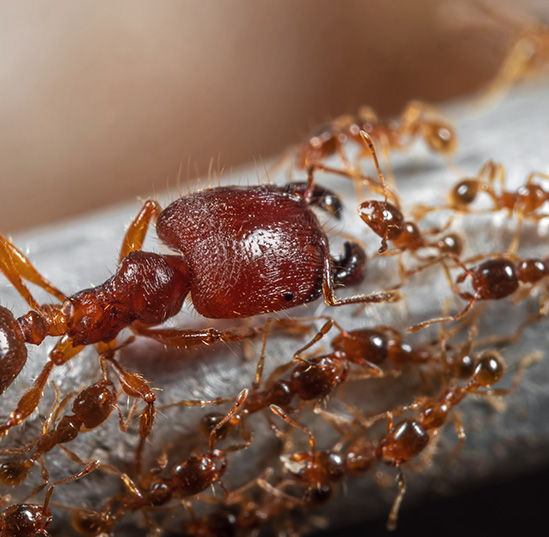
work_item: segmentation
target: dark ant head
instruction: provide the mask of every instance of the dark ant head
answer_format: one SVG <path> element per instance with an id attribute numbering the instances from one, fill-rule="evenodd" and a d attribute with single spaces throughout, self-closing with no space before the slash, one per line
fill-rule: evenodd
<path id="1" fill-rule="evenodd" d="M 344 382 L 349 369 L 345 361 L 339 360 L 333 355 L 324 355 L 326 356 L 317 357 L 295 367 L 291 375 L 291 384 L 292 392 L 297 394 L 303 400 L 311 400 L 326 396 L 338 385 Z"/>

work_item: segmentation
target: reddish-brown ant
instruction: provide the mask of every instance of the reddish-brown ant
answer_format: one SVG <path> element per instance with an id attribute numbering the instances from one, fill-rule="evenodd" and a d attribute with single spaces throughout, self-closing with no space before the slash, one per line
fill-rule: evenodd
<path id="1" fill-rule="evenodd" d="M 431 230 L 427 232 L 421 233 L 416 223 L 405 219 L 400 208 L 387 201 L 387 196 L 384 201 L 370 200 L 361 203 L 358 210 L 360 218 L 383 240 L 379 251 L 380 255 L 387 251 L 387 241 L 391 240 L 397 249 L 389 253 L 399 253 L 406 251 L 414 253 L 423 248 L 437 249 L 441 255 L 450 254 L 459 256 L 463 249 L 463 240 L 454 233 L 443 236 L 434 242 L 426 239 L 425 235 L 440 234 L 442 230 Z M 380 183 L 385 186 L 385 182 L 372 140 L 364 131 L 360 133 L 373 158 Z M 406 275 L 406 270 L 400 265 L 402 278 Z"/>
<path id="2" fill-rule="evenodd" d="M 25 420 L 37 406 L 53 366 L 66 363 L 87 345 L 101 343 L 102 352 L 112 351 L 114 341 L 120 330 L 129 326 L 138 334 L 174 346 L 209 344 L 219 340 L 233 341 L 254 336 L 258 330 L 251 328 L 220 330 L 212 328 L 199 330 L 153 329 L 149 325 L 158 325 L 179 312 L 186 297 L 190 295 L 197 312 L 209 318 L 242 318 L 298 306 L 323 296 L 326 303 L 331 306 L 359 303 L 393 302 L 401 297 L 398 292 L 383 292 L 337 299 L 334 293 L 334 282 L 357 281 L 357 274 L 364 275 L 362 264 L 365 257 L 358 245 L 349 245 L 345 256 L 335 263 L 330 255 L 328 240 L 310 206 L 316 205 L 330 212 L 335 212 L 332 193 L 315 185 L 311 172 L 307 186 L 287 186 L 220 187 L 201 191 L 179 199 L 163 210 L 155 201 L 147 201 L 127 231 L 120 254 L 120 263 L 115 274 L 103 284 L 67 297 L 44 279 L 9 241 L 0 236 L 0 268 L 33 310 L 16 320 L 7 308 L 0 308 L 0 333 L 6 342 L 0 354 L 0 394 L 4 391 L 18 375 L 26 361 L 25 343 L 39 344 L 48 336 L 61 336 L 41 373 L 0 428 L 0 435 Z M 157 220 L 156 233 L 164 243 L 177 251 L 180 255 L 161 255 L 140 250 L 152 218 Z M 149 402 L 154 395 L 136 375 L 125 374 L 110 356 L 124 388 Z M 38 285 L 61 300 L 61 305 L 39 305 L 24 283 L 24 279 Z M 153 411 L 148 411 L 143 428 L 149 430 Z"/>
<path id="3" fill-rule="evenodd" d="M 170 473 L 170 477 L 163 477 L 159 474 L 166 468 L 166 461 L 162 463 L 160 468 L 153 469 L 140 478 L 140 483 L 138 487 L 127 475 L 122 474 L 122 479 L 131 492 L 124 495 L 120 495 L 115 498 L 120 505 L 113 515 L 115 520 L 128 511 L 141 511 L 145 516 L 148 509 L 166 505 L 174 498 L 190 498 L 209 488 L 215 483 L 219 483 L 226 495 L 227 493 L 220 481 L 227 468 L 227 452 L 242 449 L 248 445 L 229 447 L 224 450 L 215 448 L 217 433 L 240 409 L 248 394 L 248 390 L 244 389 L 238 395 L 232 408 L 223 419 L 212 430 L 209 436 L 209 448 L 207 452 L 201 455 L 192 455 L 181 463 L 173 467 Z"/>
<path id="4" fill-rule="evenodd" d="M 77 480 L 87 475 L 100 467 L 101 463 L 98 461 L 94 461 L 86 465 L 86 467 L 75 475 L 55 482 L 50 485 L 47 491 L 43 505 L 23 503 L 19 504 L 15 504 L 3 510 L 0 514 L 0 532 L 3 537 L 34 537 L 39 535 L 48 536 L 47 530 L 51 523 L 52 519 L 51 513 L 48 507 L 52 494 L 56 486 Z"/>
<path id="5" fill-rule="evenodd" d="M 535 183 L 535 179 L 549 179 L 549 174 L 538 172 L 531 172 L 525 183 L 514 191 L 507 190 L 505 186 L 505 171 L 503 165 L 488 160 L 482 167 L 476 178 L 465 178 L 458 182 L 451 190 L 448 196 L 448 205 L 435 207 L 417 206 L 414 211 L 419 219 L 429 212 L 445 209 L 464 212 L 470 212 L 470 208 L 477 198 L 479 193 L 484 192 L 489 196 L 493 203 L 493 211 L 505 210 L 510 215 L 516 214 L 518 221 L 518 225 L 508 252 L 513 254 L 517 249 L 522 223 L 525 218 L 536 221 L 548 218 L 549 214 L 538 211 L 549 199 L 549 192 L 540 185 Z M 493 184 L 498 181 L 500 186 L 498 191 Z"/>
<path id="6" fill-rule="evenodd" d="M 337 153 L 345 164 L 350 167 L 343 147 L 349 140 L 362 145 L 361 131 L 365 132 L 373 139 L 379 142 L 385 155 L 394 150 L 402 151 L 407 149 L 416 138 L 422 137 L 431 149 L 445 156 L 449 156 L 455 151 L 457 144 L 456 136 L 453 128 L 446 122 L 440 119 L 440 113 L 433 107 L 417 101 L 412 101 L 406 107 L 401 116 L 399 121 L 384 122 L 379 120 L 371 108 L 365 107 L 360 109 L 358 116 L 342 116 L 330 123 L 320 126 L 307 137 L 300 145 L 298 149 L 297 164 L 301 169 L 319 163 Z"/>
<path id="7" fill-rule="evenodd" d="M 406 332 L 414 332 L 437 323 L 459 320 L 466 315 L 477 301 L 499 299 L 513 295 L 519 288 L 521 283 L 529 285 L 528 292 L 549 274 L 549 262 L 544 259 L 535 258 L 524 260 L 514 257 L 497 257 L 486 260 L 471 268 L 467 268 L 456 256 L 450 257 L 465 271 L 455 280 L 458 284 L 463 282 L 466 278 L 470 276 L 474 294 L 462 292 L 458 295 L 469 301 L 461 312 L 453 316 L 445 316 L 421 322 L 407 329 Z M 546 298 L 541 307 L 541 312 L 546 312 L 547 307 Z"/>
<path id="8" fill-rule="evenodd" d="M 0 483 L 11 487 L 20 485 L 25 479 L 29 471 L 37 461 L 40 461 L 44 483 L 47 483 L 48 474 L 44 465 L 41 461 L 41 457 L 52 450 L 55 446 L 73 441 L 83 429 L 87 431 L 95 429 L 104 423 L 108 419 L 115 408 L 118 410 L 120 418 L 120 428 L 124 431 L 128 428 L 124 423 L 116 399 L 116 394 L 110 381 L 107 377 L 103 361 L 104 379 L 89 386 L 80 392 L 75 398 L 72 404 L 72 415 L 66 415 L 62 417 L 55 423 L 56 418 L 68 403 L 70 396 L 65 397 L 63 401 L 59 404 L 59 392 L 54 383 L 56 393 L 55 402 L 44 426 L 41 436 L 22 448 L 0 450 L 0 455 L 9 454 L 19 454 L 35 450 L 28 459 L 11 461 L 0 465 Z M 71 459 L 79 461 L 73 453 L 66 449 L 64 450 Z"/>

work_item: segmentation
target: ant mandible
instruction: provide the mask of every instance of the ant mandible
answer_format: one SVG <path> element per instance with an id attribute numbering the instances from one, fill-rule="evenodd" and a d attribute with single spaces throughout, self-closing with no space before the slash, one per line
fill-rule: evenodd
<path id="1" fill-rule="evenodd" d="M 208 318 L 232 319 L 279 311 L 315 300 L 322 295 L 329 306 L 339 306 L 347 304 L 392 302 L 401 299 L 398 290 L 337 299 L 333 284 L 359 281 L 364 273 L 365 255 L 359 245 L 347 243 L 344 257 L 333 260 L 330 254 L 328 239 L 310 206 L 316 206 L 336 216 L 340 207 L 334 194 L 315 184 L 311 170 L 307 184 L 293 183 L 283 187 L 273 185 L 217 187 L 193 193 L 177 200 L 163 210 L 157 202 L 148 200 L 128 229 L 123 242 L 117 272 L 102 285 L 67 296 L 58 290 L 39 273 L 16 247 L 0 235 L 0 269 L 30 306 L 31 311 L 17 319 L 5 307 L 0 307 L 0 334 L 5 343 L 0 352 L 0 395 L 13 382 L 25 364 L 27 355 L 26 343 L 38 345 L 48 336 L 60 337 L 41 373 L 0 428 L 0 435 L 24 421 L 36 408 L 53 367 L 67 362 L 87 345 L 99 343 L 102 352 L 113 350 L 116 336 L 124 327 L 131 327 L 135 333 L 171 346 L 186 346 L 238 340 L 255 336 L 258 330 L 249 327 L 223 330 L 211 328 L 200 330 L 150 329 L 178 313 L 189 294 L 197 312 Z M 178 254 L 164 255 L 141 251 L 147 230 L 154 218 L 158 237 Z M 154 394 L 134 376 L 115 366 L 123 386 L 132 389 L 148 403 Z M 60 300 L 61 304 L 41 305 L 35 300 L 23 280 L 34 283 Z M 150 411 L 145 417 L 149 423 L 153 415 Z"/>

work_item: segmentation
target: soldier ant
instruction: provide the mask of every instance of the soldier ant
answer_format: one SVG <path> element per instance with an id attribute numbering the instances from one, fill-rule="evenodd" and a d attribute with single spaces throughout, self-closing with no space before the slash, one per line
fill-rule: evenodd
<path id="1" fill-rule="evenodd" d="M 5 238 L 0 237 L 0 269 L 32 309 L 17 320 L 7 308 L 0 307 L 0 334 L 6 343 L 0 354 L 0 395 L 19 374 L 26 361 L 26 343 L 38 345 L 48 336 L 60 337 L 41 373 L 0 428 L 0 435 L 23 422 L 36 408 L 53 367 L 68 362 L 87 345 L 100 344 L 100 351 L 110 357 L 124 389 L 152 404 L 155 396 L 139 377 L 125 372 L 112 356 L 115 339 L 123 328 L 130 327 L 135 333 L 171 346 L 187 346 L 225 341 L 235 341 L 256 336 L 255 328 L 186 330 L 152 328 L 179 312 L 185 299 L 190 296 L 197 312 L 208 318 L 232 319 L 279 311 L 307 303 L 323 296 L 327 305 L 338 306 L 347 304 L 393 302 L 401 298 L 398 290 L 340 298 L 335 297 L 335 282 L 357 281 L 363 276 L 365 255 L 357 244 L 348 244 L 345 257 L 335 260 L 330 255 L 328 239 L 311 208 L 315 206 L 337 215 L 333 202 L 334 194 L 314 184 L 312 172 L 306 186 L 291 184 L 286 187 L 267 185 L 247 187 L 232 186 L 214 188 L 194 193 L 175 201 L 163 211 L 156 201 L 147 201 L 125 234 L 117 272 L 103 284 L 67 297 L 37 272 L 26 257 Z M 154 218 L 158 237 L 179 255 L 162 255 L 141 250 L 148 227 Z M 63 302 L 58 305 L 39 305 L 22 280 L 33 282 Z M 150 429 L 153 411 L 145 413 L 143 429 Z"/>
<path id="2" fill-rule="evenodd" d="M 319 126 L 298 146 L 297 166 L 302 169 L 319 163 L 337 153 L 348 169 L 350 167 L 343 148 L 348 140 L 362 145 L 362 131 L 366 132 L 371 138 L 379 142 L 385 155 L 394 150 L 405 151 L 417 137 L 422 137 L 430 149 L 445 156 L 451 155 L 456 149 L 457 141 L 454 129 L 446 122 L 440 119 L 440 113 L 433 107 L 417 101 L 412 101 L 405 108 L 398 121 L 380 121 L 373 110 L 369 107 L 362 107 L 357 116 L 346 115 L 338 117 L 330 123 Z"/>

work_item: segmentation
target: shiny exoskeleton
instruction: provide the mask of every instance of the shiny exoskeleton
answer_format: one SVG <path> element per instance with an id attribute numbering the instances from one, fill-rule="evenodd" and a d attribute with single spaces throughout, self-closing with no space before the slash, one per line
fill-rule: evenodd
<path id="1" fill-rule="evenodd" d="M 25 343 L 39 344 L 48 336 L 61 336 L 42 372 L 0 429 L 0 434 L 21 423 L 36 408 L 53 366 L 66 363 L 86 345 L 100 343 L 104 352 L 114 350 L 114 339 L 122 329 L 130 326 L 136 333 L 172 346 L 188 346 L 202 343 L 209 344 L 218 340 L 231 341 L 255 336 L 258 330 L 252 327 L 219 331 L 213 328 L 197 330 L 150 329 L 179 312 L 186 298 L 190 297 L 197 312 L 206 317 L 232 319 L 279 311 L 312 301 L 323 295 L 327 305 L 338 306 L 345 304 L 390 302 L 401 298 L 397 291 L 337 299 L 334 294 L 334 283 L 358 282 L 364 275 L 365 254 L 357 244 L 347 243 L 343 257 L 334 259 L 330 256 L 328 239 L 310 206 L 315 205 L 337 216 L 339 208 L 335 195 L 314 184 L 312 174 L 306 184 L 291 184 L 285 187 L 266 185 L 248 187 L 228 186 L 204 190 L 176 200 L 163 211 L 155 201 L 147 201 L 127 231 L 120 254 L 120 263 L 115 274 L 102 284 L 67 297 L 39 275 L 22 253 L 4 238 L 0 238 L 0 268 L 33 309 L 17 321 L 7 308 L 0 308 L 0 333 L 7 343 L 0 352 L 0 394 L 4 391 L 18 375 L 26 361 Z M 110 356 L 125 392 L 150 404 L 155 397 L 145 383 L 125 370 Z M 151 219 L 156 219 L 156 233 L 164 243 L 176 251 L 176 256 L 140 251 Z M 24 278 L 40 286 L 63 301 L 60 305 L 38 305 L 23 282 Z M 143 429 L 150 429 L 153 411 L 149 411 Z"/>
<path id="2" fill-rule="evenodd" d="M 457 140 L 454 130 L 449 123 L 440 118 L 440 113 L 424 103 L 413 101 L 407 105 L 399 120 L 390 122 L 380 121 L 371 108 L 366 107 L 362 108 L 357 116 L 341 116 L 332 122 L 318 127 L 299 145 L 297 163 L 302 168 L 321 162 L 332 155 L 338 154 L 346 164 L 347 160 L 343 148 L 348 141 L 362 144 L 360 132 L 364 131 L 383 147 L 384 151 L 399 150 L 406 150 L 416 138 L 422 137 L 431 150 L 446 156 L 450 155 L 456 150 Z"/>

